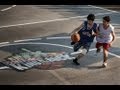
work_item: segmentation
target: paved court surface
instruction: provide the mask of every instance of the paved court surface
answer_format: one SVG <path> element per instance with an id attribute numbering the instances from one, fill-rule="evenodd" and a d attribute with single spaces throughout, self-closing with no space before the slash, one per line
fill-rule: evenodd
<path id="1" fill-rule="evenodd" d="M 0 43 L 0 59 L 2 60 L 13 53 L 17 53 L 20 52 L 20 48 L 25 48 L 29 49 L 33 51 L 40 50 L 45 52 L 64 51 L 69 52 L 73 52 L 72 47 L 70 44 L 70 38 L 69 34 L 74 28 L 78 27 L 80 23 L 84 20 L 86 20 L 86 16 L 90 13 L 94 13 L 96 16 L 96 20 L 94 20 L 98 23 L 102 22 L 102 17 L 106 15 L 108 15 L 111 17 L 112 21 L 111 23 L 115 26 L 115 30 L 117 37 L 116 41 L 115 42 L 109 52 L 108 68 L 101 68 L 103 58 L 101 53 L 100 52 L 99 56 L 95 56 L 95 45 L 96 41 L 93 43 L 89 53 L 79 61 L 81 65 L 80 66 L 76 66 L 70 61 L 67 63 L 65 67 L 57 69 L 51 70 L 44 70 L 32 69 L 25 72 L 17 72 L 13 70 L 0 70 L 0 84 L 7 84 L 12 85 L 14 84 L 33 85 L 84 85 L 82 84 L 92 85 L 96 84 L 97 85 L 119 85 L 120 83 L 120 71 L 119 73 L 120 67 L 120 39 L 120 14 L 119 10 L 115 10 L 113 6 L 112 5 L 112 9 L 107 6 L 103 6 L 81 5 L 19 5 L 13 6 L 8 5 L 4 6 L 0 6 Z M 119 6 L 116 7 L 120 8 Z"/>

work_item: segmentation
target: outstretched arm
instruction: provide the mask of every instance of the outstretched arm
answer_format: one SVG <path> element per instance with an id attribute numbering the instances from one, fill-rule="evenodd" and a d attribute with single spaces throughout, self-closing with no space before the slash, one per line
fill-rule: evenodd
<path id="1" fill-rule="evenodd" d="M 70 34 L 71 36 L 73 33 L 77 33 L 83 26 L 83 24 L 80 25 L 80 26 L 73 30 Z"/>

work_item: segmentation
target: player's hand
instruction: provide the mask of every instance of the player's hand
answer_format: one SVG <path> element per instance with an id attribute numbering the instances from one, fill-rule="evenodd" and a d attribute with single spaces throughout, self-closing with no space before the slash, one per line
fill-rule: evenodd
<path id="1" fill-rule="evenodd" d="M 97 32 L 96 34 L 93 30 L 92 33 L 92 35 L 95 36 L 97 35 Z"/>
<path id="2" fill-rule="evenodd" d="M 96 33 L 92 33 L 92 35 L 97 36 L 97 34 Z"/>
<path id="3" fill-rule="evenodd" d="M 111 48 L 113 43 L 111 41 L 109 44 Z"/>

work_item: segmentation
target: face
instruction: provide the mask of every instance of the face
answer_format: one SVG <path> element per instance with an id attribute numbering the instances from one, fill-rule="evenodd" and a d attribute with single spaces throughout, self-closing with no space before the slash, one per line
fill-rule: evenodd
<path id="1" fill-rule="evenodd" d="M 88 24 L 91 25 L 93 24 L 93 21 L 91 20 L 87 20 Z"/>
<path id="2" fill-rule="evenodd" d="M 108 22 L 104 20 L 103 19 L 103 24 L 104 26 L 108 26 L 109 24 L 109 22 Z"/>

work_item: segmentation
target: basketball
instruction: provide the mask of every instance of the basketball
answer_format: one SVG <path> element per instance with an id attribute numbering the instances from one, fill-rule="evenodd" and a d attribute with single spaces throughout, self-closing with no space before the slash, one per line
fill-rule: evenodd
<path id="1" fill-rule="evenodd" d="M 78 42 L 80 39 L 80 35 L 77 33 L 75 33 L 71 35 L 71 38 L 72 42 Z"/>

